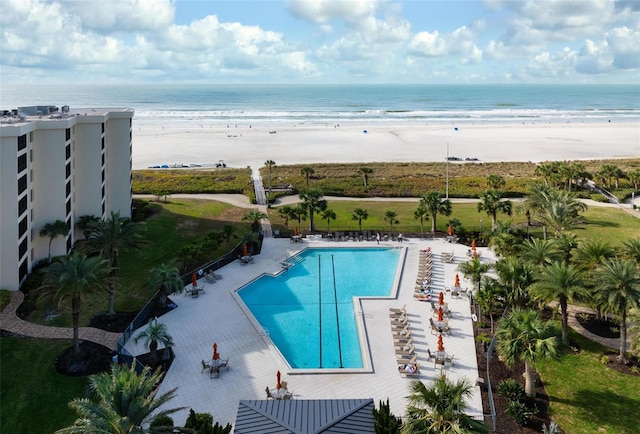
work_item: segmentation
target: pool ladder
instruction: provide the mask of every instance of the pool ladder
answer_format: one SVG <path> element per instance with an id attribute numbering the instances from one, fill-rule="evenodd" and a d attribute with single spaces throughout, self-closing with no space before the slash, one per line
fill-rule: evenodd
<path id="1" fill-rule="evenodd" d="M 305 258 L 298 256 L 294 256 L 284 260 L 281 264 L 283 268 L 287 269 L 305 260 Z"/>

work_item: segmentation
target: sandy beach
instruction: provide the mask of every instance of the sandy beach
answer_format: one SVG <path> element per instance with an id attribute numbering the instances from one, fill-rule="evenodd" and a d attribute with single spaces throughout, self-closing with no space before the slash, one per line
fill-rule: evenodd
<path id="1" fill-rule="evenodd" d="M 445 161 L 447 155 L 464 159 L 476 159 L 481 162 L 520 161 L 583 160 L 613 158 L 640 158 L 640 123 L 610 123 L 524 124 L 394 125 L 383 123 L 368 125 L 318 125 L 314 124 L 284 125 L 172 125 L 136 124 L 134 117 L 133 132 L 133 169 L 165 165 L 184 164 L 213 165 L 221 160 L 231 167 L 261 167 L 266 160 L 272 159 L 279 165 L 302 163 L 409 162 Z"/>

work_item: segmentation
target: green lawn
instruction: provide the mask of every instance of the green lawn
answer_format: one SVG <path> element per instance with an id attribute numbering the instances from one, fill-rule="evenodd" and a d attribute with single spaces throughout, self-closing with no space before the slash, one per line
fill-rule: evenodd
<path id="1" fill-rule="evenodd" d="M 54 361 L 59 354 L 72 345 L 70 340 L 49 340 L 8 337 L 2 337 L 0 341 L 0 365 L 2 369 L 2 380 L 0 388 L 0 432 L 10 434 L 49 434 L 72 423 L 76 417 L 75 413 L 68 407 L 68 403 L 72 398 L 85 396 L 88 382 L 86 377 L 71 377 L 63 376 L 55 372 Z"/>
<path id="2" fill-rule="evenodd" d="M 620 373 L 600 363 L 600 357 L 607 349 L 584 338 L 571 330 L 571 339 L 580 345 L 581 352 L 565 354 L 559 361 L 549 361 L 536 363 L 551 401 L 550 411 L 554 420 L 558 422 L 564 432 L 574 434 L 602 433 L 615 434 L 630 434 L 638 432 L 638 421 L 640 414 L 640 378 Z"/>

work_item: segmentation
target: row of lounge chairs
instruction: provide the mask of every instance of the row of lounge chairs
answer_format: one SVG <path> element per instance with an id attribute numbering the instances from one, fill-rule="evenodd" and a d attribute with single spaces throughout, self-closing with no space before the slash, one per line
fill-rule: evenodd
<path id="1" fill-rule="evenodd" d="M 400 375 L 405 376 L 419 375 L 420 366 L 417 360 L 417 354 L 415 354 L 415 348 L 408 321 L 406 314 L 406 305 L 401 308 L 390 308 L 389 313 L 392 326 L 392 330 L 394 341 L 395 351 Z"/>
<path id="2" fill-rule="evenodd" d="M 441 261 L 445 263 L 451 263 L 455 262 L 455 253 L 453 250 L 449 253 L 450 252 L 445 252 L 441 253 Z"/>
<path id="3" fill-rule="evenodd" d="M 218 280 L 222 279 L 222 275 L 216 273 L 212 271 L 209 271 L 204 274 L 204 276 L 205 280 L 209 283 L 214 283 Z"/>
<path id="4" fill-rule="evenodd" d="M 414 295 L 414 299 L 421 301 L 429 301 L 433 295 L 430 286 L 432 277 L 433 265 L 433 257 L 431 249 L 429 247 L 428 249 L 419 251 L 419 266 Z"/>

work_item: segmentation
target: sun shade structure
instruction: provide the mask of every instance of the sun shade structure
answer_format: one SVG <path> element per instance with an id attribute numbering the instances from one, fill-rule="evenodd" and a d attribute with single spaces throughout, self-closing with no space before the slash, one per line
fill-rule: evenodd
<path id="1" fill-rule="evenodd" d="M 374 403 L 372 398 L 366 399 L 305 400 L 240 400 L 234 432 L 236 434 L 274 433 L 289 434 L 325 433 L 362 434 L 375 433 L 373 413 Z"/>

